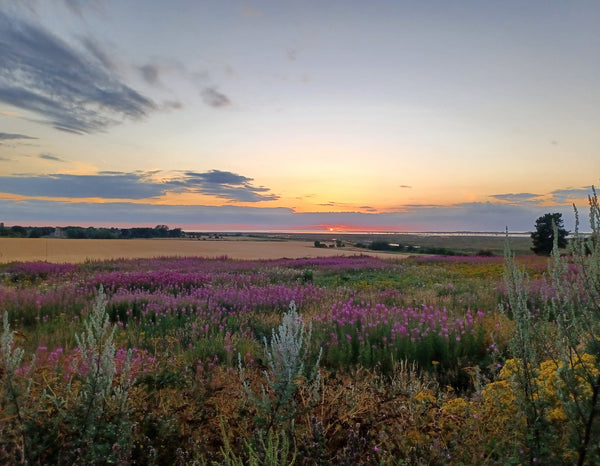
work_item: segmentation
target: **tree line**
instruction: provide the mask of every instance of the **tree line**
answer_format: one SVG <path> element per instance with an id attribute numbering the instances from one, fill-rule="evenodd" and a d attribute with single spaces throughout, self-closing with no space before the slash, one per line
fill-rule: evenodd
<path id="1" fill-rule="evenodd" d="M 402 244 L 392 243 L 382 240 L 375 240 L 368 244 L 362 243 L 356 243 L 355 246 L 357 247 L 369 249 L 375 251 L 404 252 L 440 255 L 461 255 L 461 253 L 444 247 L 422 246 L 404 245 Z M 481 255 L 494 255 L 488 251 L 483 251 L 478 254 Z"/>
<path id="2" fill-rule="evenodd" d="M 179 238 L 184 236 L 184 232 L 179 228 L 171 229 L 165 225 L 158 225 L 153 228 L 149 227 L 118 228 L 112 227 L 108 228 L 84 227 L 77 226 L 57 227 L 39 227 L 29 226 L 25 227 L 17 225 L 9 227 L 0 224 L 0 237 L 27 238 L 58 237 L 72 239 L 119 239 L 154 238 Z"/>

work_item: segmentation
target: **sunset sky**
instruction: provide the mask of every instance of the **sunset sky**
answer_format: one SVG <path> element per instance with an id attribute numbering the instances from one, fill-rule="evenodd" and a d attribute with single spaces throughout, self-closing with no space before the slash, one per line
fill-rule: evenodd
<path id="1" fill-rule="evenodd" d="M 567 228 L 573 229 L 573 202 L 579 206 L 585 229 L 587 197 L 600 182 L 600 1 L 509 1 L 294 0 L 287 1 L 164 0 L 0 0 L 0 220 L 8 225 L 153 226 L 157 224 L 201 230 L 269 230 L 528 231 L 544 212 L 563 212 Z"/>

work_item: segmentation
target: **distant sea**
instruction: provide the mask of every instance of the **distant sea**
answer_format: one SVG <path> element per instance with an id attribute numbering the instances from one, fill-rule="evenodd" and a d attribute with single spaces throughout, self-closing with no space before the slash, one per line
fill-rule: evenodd
<path id="1" fill-rule="evenodd" d="M 418 232 L 396 231 L 372 231 L 366 230 L 362 231 L 358 230 L 347 231 L 341 230 L 262 230 L 248 230 L 244 231 L 236 230 L 223 230 L 219 231 L 197 230 L 184 230 L 195 233 L 202 233 L 213 234 L 217 233 L 230 234 L 258 235 L 263 234 L 294 235 L 300 235 L 304 234 L 309 235 L 391 235 L 420 236 L 424 237 L 439 236 L 454 237 L 467 236 L 490 237 L 504 237 L 507 232 L 473 232 L 469 231 L 447 232 Z M 507 233 L 509 237 L 529 237 L 532 232 L 513 232 L 511 231 Z"/>

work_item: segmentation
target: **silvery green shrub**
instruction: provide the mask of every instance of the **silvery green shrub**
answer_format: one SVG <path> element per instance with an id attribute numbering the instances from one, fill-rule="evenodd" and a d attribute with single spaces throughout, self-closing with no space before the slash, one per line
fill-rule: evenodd
<path id="1" fill-rule="evenodd" d="M 576 225 L 574 236 L 569 242 L 566 254 L 561 255 L 556 240 L 545 278 L 550 285 L 550 292 L 539 309 L 533 309 L 528 300 L 527 274 L 515 264 L 513 255 L 507 247 L 504 276 L 508 301 L 508 312 L 515 322 L 515 333 L 510 346 L 510 357 L 515 358 L 517 371 L 513 375 L 516 398 L 524 414 L 527 431 L 527 454 L 530 460 L 543 464 L 559 460 L 561 452 L 555 451 L 556 437 L 566 432 L 566 441 L 578 464 L 598 464 L 600 460 L 600 208 L 596 191 L 592 188 L 593 195 L 589 196 L 591 235 L 584 235 L 579 232 L 579 215 L 575 208 Z M 545 361 L 552 361 L 556 368 L 556 396 L 560 401 L 566 420 L 559 428 L 549 420 L 550 407 L 537 380 L 540 364 Z M 595 359 L 592 367 L 589 363 L 590 354 Z"/>
<path id="2" fill-rule="evenodd" d="M 133 382 L 128 377 L 131 350 L 128 351 L 126 361 L 118 381 L 114 380 L 116 375 L 115 356 L 116 351 L 114 340 L 115 327 L 110 323 L 106 307 L 107 300 L 101 287 L 96 301 L 84 324 L 84 330 L 75 336 L 81 359 L 74 368 L 77 375 L 75 379 L 78 384 L 78 389 L 71 385 L 70 389 L 74 396 L 74 405 L 72 409 L 63 412 L 64 421 L 69 427 L 71 438 L 71 457 L 65 458 L 80 463 L 114 462 L 125 459 L 131 446 L 129 441 L 131 437 L 132 425 L 127 406 L 129 388 Z"/>
<path id="3" fill-rule="evenodd" d="M 270 341 L 263 339 L 266 363 L 266 367 L 263 373 L 265 382 L 261 387 L 261 391 L 258 395 L 252 391 L 250 384 L 244 376 L 241 360 L 239 365 L 244 389 L 249 399 L 255 406 L 257 410 L 257 424 L 262 431 L 268 434 L 273 426 L 282 427 L 289 431 L 293 431 L 294 418 L 298 413 L 296 402 L 294 395 L 301 384 L 306 387 L 315 398 L 320 388 L 320 373 L 318 368 L 320 360 L 321 350 L 314 361 L 310 361 L 310 343 L 313 325 L 309 324 L 307 330 L 301 315 L 298 314 L 293 300 L 283 316 L 282 322 L 277 330 L 273 329 Z"/>
<path id="4" fill-rule="evenodd" d="M 27 423 L 30 417 L 28 398 L 31 386 L 31 378 L 25 377 L 17 378 L 17 370 L 21 368 L 24 357 L 24 349 L 15 346 L 14 341 L 15 332 L 10 329 L 8 313 L 3 314 L 3 329 L 1 337 L 0 353 L 0 403 L 8 417 L 0 422 L 0 450 L 4 453 L 13 454 L 16 461 L 25 462 L 27 457 L 27 442 L 26 435 Z M 33 365 L 35 356 L 30 364 Z"/>

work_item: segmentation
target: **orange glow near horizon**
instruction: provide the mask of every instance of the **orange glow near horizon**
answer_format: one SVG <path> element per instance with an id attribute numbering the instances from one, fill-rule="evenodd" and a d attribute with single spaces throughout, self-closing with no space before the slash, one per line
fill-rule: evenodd
<path id="1" fill-rule="evenodd" d="M 418 225 L 381 225 L 339 224 L 333 225 L 314 225 L 307 227 L 313 230 L 334 233 L 372 232 L 380 233 L 394 231 L 404 231 L 408 232 L 413 231 L 420 231 Z"/>

